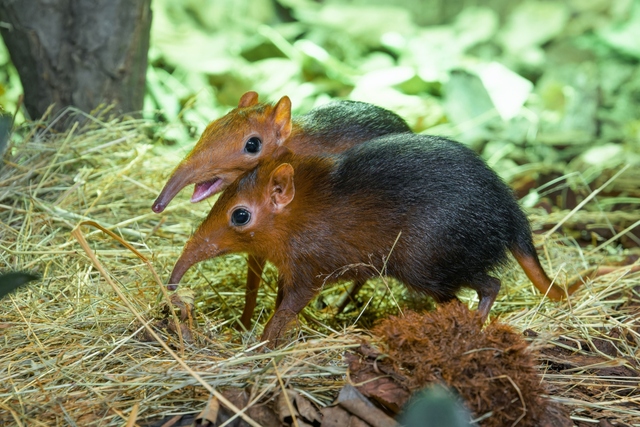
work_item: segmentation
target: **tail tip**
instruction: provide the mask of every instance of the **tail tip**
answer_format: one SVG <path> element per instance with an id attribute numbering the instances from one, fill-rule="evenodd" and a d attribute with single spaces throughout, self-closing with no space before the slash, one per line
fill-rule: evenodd
<path id="1" fill-rule="evenodd" d="M 152 209 L 155 213 L 159 213 L 163 212 L 166 207 L 166 204 L 162 203 L 157 200 L 153 203 L 152 208 Z"/>

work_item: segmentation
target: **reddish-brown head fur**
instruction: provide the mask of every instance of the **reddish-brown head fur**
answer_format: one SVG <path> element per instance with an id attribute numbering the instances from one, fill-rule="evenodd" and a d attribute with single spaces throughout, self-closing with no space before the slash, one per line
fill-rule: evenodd
<path id="1" fill-rule="evenodd" d="M 294 171 L 292 166 L 279 160 L 273 160 L 273 167 L 258 168 L 247 174 L 247 179 L 234 182 L 215 204 L 207 217 L 188 241 L 172 273 L 169 284 L 177 284 L 183 275 L 191 266 L 200 261 L 228 253 L 245 252 L 264 258 L 269 254 L 269 259 L 278 264 L 278 255 L 273 260 L 273 247 L 283 240 L 281 222 L 278 217 L 294 198 L 295 188 L 293 181 Z M 284 154 L 276 157 L 290 156 L 288 149 L 282 149 Z M 279 255 L 285 257 L 283 250 Z M 245 188 L 239 188 L 241 184 Z"/>
<path id="2" fill-rule="evenodd" d="M 195 189 L 191 201 L 197 202 L 223 190 L 244 172 L 255 167 L 260 159 L 269 156 L 288 139 L 292 132 L 291 103 L 288 97 L 283 97 L 274 105 L 258 103 L 258 93 L 248 92 L 241 97 L 238 107 L 221 118 L 210 123 L 193 149 L 175 169 L 151 208 L 156 212 L 162 212 L 176 194 L 187 185 L 195 184 Z"/>

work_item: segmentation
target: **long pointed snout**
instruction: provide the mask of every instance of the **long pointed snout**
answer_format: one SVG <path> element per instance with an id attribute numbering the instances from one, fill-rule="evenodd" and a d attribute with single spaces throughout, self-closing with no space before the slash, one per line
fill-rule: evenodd
<path id="1" fill-rule="evenodd" d="M 168 283 L 166 287 L 170 290 L 175 290 L 183 276 L 191 267 L 199 262 L 215 257 L 221 254 L 219 248 L 214 244 L 209 244 L 205 239 L 201 239 L 194 235 L 186 244 L 180 257 L 175 264 Z"/>
<path id="2" fill-rule="evenodd" d="M 170 277 L 167 287 L 170 290 L 175 290 L 184 274 L 188 271 L 189 268 L 198 262 L 197 260 L 193 260 L 190 256 L 186 255 L 183 253 L 174 266 L 173 270 Z"/>
<path id="3" fill-rule="evenodd" d="M 155 201 L 152 206 L 152 210 L 157 213 L 162 212 L 176 195 L 185 187 L 190 184 L 195 183 L 195 173 L 198 171 L 193 166 L 189 158 L 187 158 L 180 163 L 172 173 L 169 179 Z"/>

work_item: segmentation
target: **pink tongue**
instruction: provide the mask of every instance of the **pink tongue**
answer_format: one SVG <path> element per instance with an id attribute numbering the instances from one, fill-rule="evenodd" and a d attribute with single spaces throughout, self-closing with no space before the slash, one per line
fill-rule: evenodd
<path id="1" fill-rule="evenodd" d="M 194 203 L 201 201 L 216 193 L 221 186 L 222 182 L 219 178 L 215 178 L 212 180 L 195 184 L 194 192 L 191 198 L 191 202 Z"/>

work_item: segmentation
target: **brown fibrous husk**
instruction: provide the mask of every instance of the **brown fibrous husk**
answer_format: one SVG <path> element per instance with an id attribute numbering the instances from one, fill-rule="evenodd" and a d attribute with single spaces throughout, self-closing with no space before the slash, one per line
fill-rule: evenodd
<path id="1" fill-rule="evenodd" d="M 510 425 L 531 426 L 543 425 L 550 403 L 544 396 L 547 391 L 536 366 L 537 362 L 536 355 L 527 341 L 512 327 L 495 319 L 483 328 L 478 314 L 456 301 L 440 306 L 434 311 L 426 313 L 406 312 L 403 317 L 392 316 L 382 321 L 371 331 L 382 340 L 383 350 L 395 371 L 401 378 L 399 382 L 413 393 L 432 384 L 442 384 L 457 392 L 476 419 L 491 414 L 480 422 L 481 426 L 506 426 Z"/>

